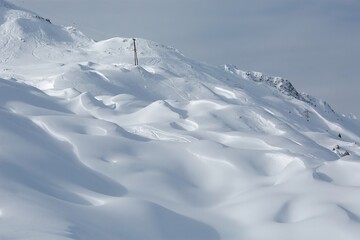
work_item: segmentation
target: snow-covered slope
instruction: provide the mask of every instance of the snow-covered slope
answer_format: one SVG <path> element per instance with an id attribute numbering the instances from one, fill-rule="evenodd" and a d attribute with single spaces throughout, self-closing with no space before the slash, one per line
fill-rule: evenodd
<path id="1" fill-rule="evenodd" d="M 360 235 L 360 146 L 360 129 L 358 121 L 345 118 L 334 112 L 327 103 L 298 92 L 287 80 L 258 73 L 242 71 L 233 66 L 216 67 L 188 59 L 175 49 L 143 39 L 136 39 L 140 66 L 133 66 L 133 53 L 132 38 L 115 38 L 99 42 L 93 42 L 74 28 L 57 26 L 37 15 L 0 0 L 0 142 L 0 239 L 108 239 L 160 239 L 229 240 L 254 239 L 359 239 Z M 351 154 L 344 156 L 344 150 Z"/>

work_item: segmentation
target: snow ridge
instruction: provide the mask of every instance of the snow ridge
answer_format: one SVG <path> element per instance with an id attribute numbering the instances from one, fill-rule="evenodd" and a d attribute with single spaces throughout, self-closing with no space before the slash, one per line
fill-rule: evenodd
<path id="1" fill-rule="evenodd" d="M 238 75 L 245 79 L 254 81 L 255 82 L 265 83 L 267 85 L 276 89 L 280 92 L 285 95 L 299 100 L 307 103 L 314 107 L 320 107 L 326 113 L 331 113 L 336 114 L 332 107 L 325 101 L 316 98 L 312 96 L 305 93 L 299 93 L 295 88 L 290 81 L 281 77 L 277 77 L 269 76 L 260 72 L 252 71 L 247 71 L 239 70 L 236 66 L 232 65 L 225 65 L 225 70 Z"/>
<path id="2" fill-rule="evenodd" d="M 260 72 L 252 71 L 247 71 L 239 70 L 236 66 L 230 65 L 225 65 L 225 69 L 230 72 L 238 75 L 244 78 L 245 79 L 251 80 L 257 82 L 262 82 L 268 85 L 277 89 L 282 93 L 288 96 L 293 97 L 299 100 L 308 102 L 295 88 L 290 81 L 280 77 L 275 77 L 266 75 Z"/>

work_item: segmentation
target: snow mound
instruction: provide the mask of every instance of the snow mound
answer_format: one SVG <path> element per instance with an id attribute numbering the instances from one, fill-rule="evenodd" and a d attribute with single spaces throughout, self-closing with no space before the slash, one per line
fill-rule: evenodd
<path id="1" fill-rule="evenodd" d="M 0 221 L 0 239 L 135 239 L 165 240 L 170 239 L 208 240 L 257 239 L 359 239 L 360 204 L 359 180 L 356 175 L 360 167 L 360 125 L 358 120 L 341 117 L 325 102 L 298 92 L 289 81 L 255 72 L 242 71 L 233 66 L 217 67 L 189 59 L 174 48 L 143 39 L 136 39 L 140 66 L 133 66 L 133 42 L 131 38 L 114 38 L 97 42 L 91 40 L 73 28 L 57 26 L 49 20 L 0 0 Z M 337 145 L 351 153 L 343 158 L 333 147 Z"/>

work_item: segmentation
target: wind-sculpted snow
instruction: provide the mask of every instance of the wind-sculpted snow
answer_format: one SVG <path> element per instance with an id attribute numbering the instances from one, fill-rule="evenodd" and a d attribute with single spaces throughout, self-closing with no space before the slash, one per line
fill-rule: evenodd
<path id="1" fill-rule="evenodd" d="M 189 59 L 173 48 L 142 39 L 136 40 L 140 66 L 133 66 L 133 53 L 132 38 L 117 38 L 96 42 L 87 38 L 74 28 L 56 26 L 40 16 L 22 10 L 0 0 L 1 24 L 0 53 L 0 239 L 79 239 L 96 240 L 101 239 L 202 240 L 279 239 L 359 239 L 360 235 L 360 180 L 357 175 L 360 169 L 360 122 L 340 116 L 325 102 L 298 92 L 289 82 L 281 78 L 266 77 L 259 73 L 242 71 L 232 67 L 216 67 Z M 338 154 L 346 150 L 350 155 Z"/>

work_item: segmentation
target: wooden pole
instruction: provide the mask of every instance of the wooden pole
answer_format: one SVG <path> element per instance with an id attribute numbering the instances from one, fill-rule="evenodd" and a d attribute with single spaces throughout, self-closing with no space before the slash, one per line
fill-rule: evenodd
<path id="1" fill-rule="evenodd" d="M 136 40 L 137 39 L 133 38 L 134 52 L 134 62 L 136 67 L 138 64 L 137 50 L 136 47 Z"/>

